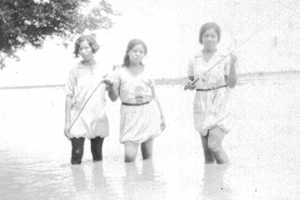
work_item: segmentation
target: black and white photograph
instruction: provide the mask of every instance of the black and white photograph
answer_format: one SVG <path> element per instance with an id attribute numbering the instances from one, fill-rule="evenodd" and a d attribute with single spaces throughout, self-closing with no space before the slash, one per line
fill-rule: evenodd
<path id="1" fill-rule="evenodd" d="M 295 0 L 95 0 L 0 0 L 0 200 L 219 200 L 298 200 L 300 196 L 300 61 L 300 1 Z"/>

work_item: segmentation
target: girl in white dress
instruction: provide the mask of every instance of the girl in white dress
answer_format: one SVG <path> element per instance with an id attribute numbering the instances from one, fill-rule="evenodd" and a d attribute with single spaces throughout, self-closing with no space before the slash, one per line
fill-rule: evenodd
<path id="1" fill-rule="evenodd" d="M 147 159 L 152 157 L 152 153 L 153 139 L 157 136 L 164 130 L 165 126 L 164 116 L 163 115 L 160 104 L 155 93 L 155 88 L 153 82 L 146 72 L 146 68 L 142 61 L 147 52 L 147 48 L 144 42 L 135 38 L 128 43 L 123 65 L 116 70 L 111 81 L 112 81 L 114 87 L 115 95 L 119 97 L 122 103 L 120 114 L 121 114 L 120 121 L 120 142 L 125 145 L 125 162 L 131 162 L 135 160 L 139 145 L 141 145 L 141 150 L 143 159 Z"/>
<path id="2" fill-rule="evenodd" d="M 83 155 L 84 143 L 85 138 L 91 139 L 91 150 L 94 162 L 102 160 L 102 146 L 104 139 L 108 134 L 109 126 L 107 117 L 105 111 L 105 98 L 106 90 L 110 91 L 113 89 L 101 82 L 104 75 L 103 71 L 96 62 L 94 58 L 94 54 L 98 49 L 98 45 L 93 36 L 87 35 L 78 38 L 75 44 L 75 50 L 74 52 L 76 57 L 80 56 L 83 59 L 70 71 L 68 80 L 66 84 L 66 94 L 65 117 L 65 136 L 71 140 L 72 148 L 71 164 L 80 164 Z"/>
<path id="3" fill-rule="evenodd" d="M 230 116 L 227 107 L 227 103 L 229 96 L 230 90 L 236 85 L 237 79 L 235 70 L 237 61 L 236 57 L 232 54 L 228 56 L 220 53 L 217 49 L 217 45 L 220 40 L 221 34 L 220 27 L 215 23 L 206 23 L 200 28 L 199 41 L 203 46 L 202 51 L 195 55 L 190 62 L 188 69 L 188 75 L 189 81 L 185 87 L 187 89 L 196 90 L 194 101 L 194 125 L 196 130 L 201 134 L 202 144 L 204 150 L 205 162 L 208 163 L 216 162 L 220 164 L 228 162 L 228 158 L 222 146 L 222 142 L 226 133 L 228 133 L 230 129 Z"/>

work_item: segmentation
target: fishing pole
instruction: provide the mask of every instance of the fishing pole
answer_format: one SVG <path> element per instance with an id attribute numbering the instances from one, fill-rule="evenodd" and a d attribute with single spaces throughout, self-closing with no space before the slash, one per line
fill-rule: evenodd
<path id="1" fill-rule="evenodd" d="M 69 128 L 69 132 L 71 129 L 77 121 L 81 114 L 85 108 L 87 104 L 96 91 L 97 91 L 101 84 L 108 84 L 104 81 L 106 80 L 101 80 L 96 86 L 90 94 L 87 99 L 82 106 L 82 108 L 81 108 L 76 116 L 72 122 Z"/>

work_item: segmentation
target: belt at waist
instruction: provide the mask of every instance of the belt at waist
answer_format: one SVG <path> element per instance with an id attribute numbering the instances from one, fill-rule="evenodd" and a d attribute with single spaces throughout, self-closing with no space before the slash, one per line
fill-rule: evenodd
<path id="1" fill-rule="evenodd" d="M 122 105 L 129 106 L 139 106 L 143 105 L 148 104 L 151 102 L 149 101 L 141 103 L 132 103 L 122 102 Z"/>
<path id="2" fill-rule="evenodd" d="M 199 88 L 195 90 L 197 91 L 210 91 L 219 89 L 224 88 L 228 87 L 226 86 L 228 85 L 223 85 L 219 86 L 210 88 Z"/>

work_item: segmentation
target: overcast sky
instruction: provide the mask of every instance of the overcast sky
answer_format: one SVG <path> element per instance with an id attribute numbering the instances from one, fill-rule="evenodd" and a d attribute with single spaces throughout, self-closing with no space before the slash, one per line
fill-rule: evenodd
<path id="1" fill-rule="evenodd" d="M 145 41 L 150 51 L 145 60 L 148 67 L 148 71 L 156 77 L 167 77 L 171 78 L 185 76 L 186 66 L 188 60 L 200 47 L 197 42 L 199 29 L 202 24 L 208 21 L 214 21 L 221 25 L 223 33 L 220 49 L 226 53 L 233 48 L 239 59 L 239 73 L 262 71 L 298 70 L 300 59 L 300 29 L 299 14 L 295 11 L 299 10 L 299 3 L 295 0 L 284 1 L 274 0 L 247 1 L 229 0 L 128 0 L 124 1 L 116 0 L 110 0 L 114 9 L 120 12 L 121 16 L 115 18 L 115 24 L 112 29 L 96 31 L 97 39 L 102 47 L 96 56 L 105 70 L 111 69 L 112 65 L 121 63 L 127 43 L 131 38 L 139 38 Z M 7 68 L 0 72 L 0 85 L 45 84 L 64 83 L 67 71 L 73 66 L 75 61 L 72 55 L 73 45 L 66 49 L 54 40 L 48 40 L 42 49 L 36 50 L 28 48 L 20 53 L 21 62 L 8 62 Z"/>

